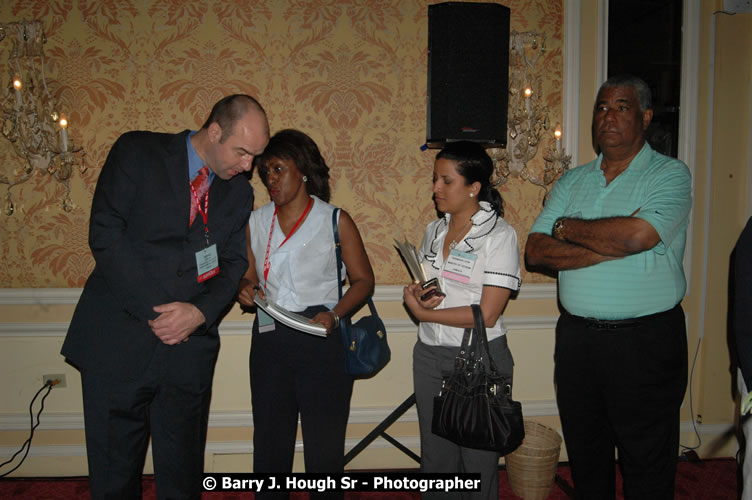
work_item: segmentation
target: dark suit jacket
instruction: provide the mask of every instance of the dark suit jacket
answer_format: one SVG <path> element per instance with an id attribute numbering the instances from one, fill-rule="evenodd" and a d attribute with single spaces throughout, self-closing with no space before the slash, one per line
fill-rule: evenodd
<path id="1" fill-rule="evenodd" d="M 733 328 L 735 335 L 739 366 L 741 370 L 748 390 L 752 390 L 752 217 L 747 223 L 739 238 L 734 251 L 734 269 L 733 282 L 734 286 L 732 306 L 733 312 Z"/>
<path id="2" fill-rule="evenodd" d="M 146 320 L 157 318 L 153 306 L 176 301 L 191 302 L 205 315 L 206 323 L 193 334 L 217 336 L 219 319 L 234 298 L 240 278 L 247 268 L 244 231 L 253 203 L 252 189 L 244 176 L 240 175 L 226 181 L 215 176 L 210 187 L 208 225 L 212 242 L 217 244 L 220 273 L 203 283 L 197 283 L 196 251 L 205 247 L 204 228 L 201 216 L 197 216 L 192 226 L 188 227 L 191 194 L 189 184 L 186 143 L 187 130 L 177 135 L 139 131 L 123 134 L 113 146 L 99 176 L 91 210 L 89 242 L 96 264 L 83 290 L 62 348 L 62 354 L 77 367 L 132 379 L 146 367 L 159 340 L 150 329 Z"/>

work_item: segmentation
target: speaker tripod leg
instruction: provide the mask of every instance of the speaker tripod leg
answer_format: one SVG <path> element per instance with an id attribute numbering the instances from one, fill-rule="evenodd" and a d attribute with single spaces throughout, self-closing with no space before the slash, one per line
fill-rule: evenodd
<path id="1" fill-rule="evenodd" d="M 345 466 L 365 448 L 378 437 L 381 436 L 415 461 L 420 463 L 420 457 L 386 433 L 386 429 L 392 425 L 396 421 L 409 409 L 415 404 L 416 400 L 415 394 L 412 394 L 401 404 L 394 410 L 375 428 L 351 449 L 345 456 Z"/>

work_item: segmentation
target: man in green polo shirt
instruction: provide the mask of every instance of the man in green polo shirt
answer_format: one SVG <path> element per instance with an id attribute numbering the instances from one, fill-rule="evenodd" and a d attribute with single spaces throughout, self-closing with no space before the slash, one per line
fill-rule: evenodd
<path id="1" fill-rule="evenodd" d="M 627 75 L 608 79 L 599 90 L 593 117 L 593 131 L 600 153 L 596 160 L 567 172 L 557 182 L 543 210 L 531 229 L 525 252 L 527 266 L 559 271 L 559 299 L 563 310 L 556 327 L 555 378 L 558 405 L 577 498 L 594 499 L 615 498 L 614 447 L 618 451 L 626 499 L 673 499 L 676 462 L 679 446 L 679 411 L 687 385 L 687 348 L 684 315 L 680 303 L 687 289 L 682 265 L 691 200 L 691 176 L 684 163 L 656 152 L 646 143 L 645 132 L 653 116 L 649 86 L 639 78 Z"/>

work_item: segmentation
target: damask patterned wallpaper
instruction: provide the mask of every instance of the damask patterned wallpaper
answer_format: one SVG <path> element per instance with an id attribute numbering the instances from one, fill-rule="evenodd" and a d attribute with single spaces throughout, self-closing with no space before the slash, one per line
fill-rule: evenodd
<path id="1" fill-rule="evenodd" d="M 89 208 L 97 177 L 112 142 L 130 128 L 173 132 L 200 127 L 214 102 L 229 93 L 242 92 L 256 96 L 267 110 L 272 131 L 294 126 L 315 138 L 332 169 L 333 202 L 351 213 L 363 235 L 379 284 L 402 284 L 409 276 L 392 245 L 392 238 L 406 236 L 417 245 L 428 222 L 436 216 L 431 199 L 431 179 L 434 150 L 420 151 L 425 140 L 427 47 L 427 5 L 432 2 L 417 0 L 6 0 L 0 4 L 0 22 L 40 19 L 44 22 L 48 41 L 45 47 L 47 83 L 70 119 L 69 136 L 87 150 L 87 172 L 74 174 L 71 187 L 75 209 L 68 214 L 59 207 L 64 188 L 42 173 L 12 192 L 17 211 L 13 216 L 0 215 L 0 287 L 82 287 L 94 264 L 87 244 Z M 537 30 L 547 33 L 544 90 L 553 123 L 561 122 L 563 0 L 509 0 L 500 2 L 511 8 L 511 28 L 518 31 Z M 540 210 L 543 190 L 513 178 L 500 189 L 506 204 L 506 218 L 517 230 L 522 250 L 530 226 Z M 0 173 L 11 176 L 21 166 L 6 140 L 0 137 Z M 7 85 L 8 42 L 0 42 L 0 76 Z M 258 205 L 268 201 L 263 187 L 254 179 Z M 539 275 L 525 274 L 525 282 L 545 280 Z M 531 167 L 542 169 L 541 152 Z"/>

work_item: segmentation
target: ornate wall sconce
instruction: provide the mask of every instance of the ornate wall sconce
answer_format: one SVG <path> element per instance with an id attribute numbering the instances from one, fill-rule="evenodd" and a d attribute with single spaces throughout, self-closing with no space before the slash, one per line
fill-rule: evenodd
<path id="1" fill-rule="evenodd" d="M 557 127 L 558 135 L 551 143 L 552 147 L 544 154 L 545 168 L 541 175 L 536 175 L 526 165 L 536 156 L 544 134 L 549 128 L 549 110 L 543 102 L 542 77 L 540 67 L 536 72 L 536 66 L 545 54 L 546 33 L 512 31 L 510 35 L 508 127 L 507 148 L 492 148 L 487 151 L 495 163 L 497 186 L 505 183 L 509 177 L 519 177 L 543 188 L 548 195 L 548 186 L 564 171 L 569 168 L 571 157 L 566 155 L 561 144 L 561 129 Z"/>
<path id="2" fill-rule="evenodd" d="M 6 215 L 12 215 L 15 209 L 11 195 L 11 188 L 28 181 L 38 171 L 44 171 L 66 187 L 65 194 L 62 204 L 63 210 L 70 212 L 73 206 L 70 196 L 69 180 L 76 164 L 82 174 L 86 169 L 84 163 L 85 151 L 79 146 L 74 145 L 68 136 L 68 121 L 60 111 L 59 105 L 49 91 L 44 73 L 44 59 L 43 46 L 46 40 L 41 21 L 24 21 L 5 24 L 0 23 L 0 43 L 7 37 L 11 44 L 7 67 L 10 79 L 7 90 L 0 103 L 2 122 L 0 129 L 1 134 L 12 146 L 14 151 L 22 160 L 23 167 L 10 175 L 0 174 L 0 183 L 8 185 L 5 209 Z"/>
<path id="3" fill-rule="evenodd" d="M 530 179 L 533 183 L 542 187 L 546 190 L 546 195 L 544 203 L 548 196 L 548 186 L 552 183 L 565 171 L 569 169 L 571 162 L 571 155 L 567 155 L 562 145 L 562 133 L 560 125 L 557 124 L 554 134 L 554 142 L 555 146 L 546 151 L 543 156 L 545 163 L 544 171 L 541 179 Z"/>

